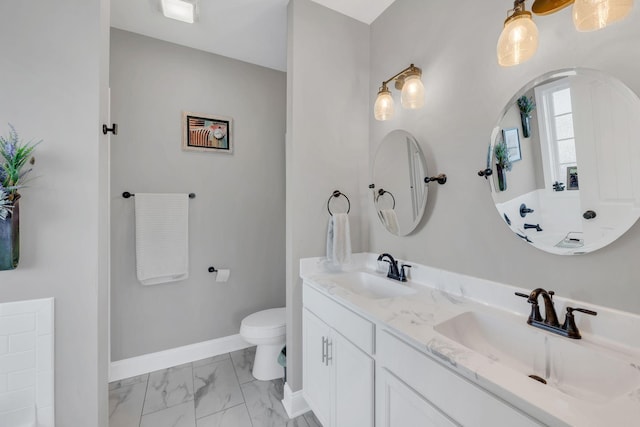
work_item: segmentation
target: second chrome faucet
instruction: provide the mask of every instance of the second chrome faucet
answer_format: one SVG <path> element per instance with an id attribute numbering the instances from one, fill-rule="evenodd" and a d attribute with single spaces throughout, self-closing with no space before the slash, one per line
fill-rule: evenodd
<path id="1" fill-rule="evenodd" d="M 581 335 L 575 323 L 573 312 L 576 311 L 595 316 L 597 312 L 581 308 L 567 307 L 567 311 L 564 324 L 560 325 L 558 319 L 553 302 L 554 291 L 547 291 L 542 288 L 535 288 L 529 295 L 517 292 L 515 294 L 521 297 L 527 298 L 527 302 L 531 303 L 531 312 L 527 321 L 528 324 L 569 338 L 580 339 Z M 545 306 L 545 317 L 543 321 L 540 313 L 538 300 L 541 295 Z"/>

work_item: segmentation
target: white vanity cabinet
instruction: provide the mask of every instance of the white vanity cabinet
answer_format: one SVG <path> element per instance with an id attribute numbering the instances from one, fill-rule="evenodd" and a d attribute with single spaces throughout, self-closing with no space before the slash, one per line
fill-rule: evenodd
<path id="1" fill-rule="evenodd" d="M 324 427 L 374 427 L 374 361 L 372 357 L 374 348 L 375 328 L 372 323 L 308 286 L 304 286 L 303 299 L 303 394 L 308 404 Z"/>
<path id="2" fill-rule="evenodd" d="M 300 268 L 303 284 L 303 394 L 325 427 L 495 427 L 565 427 L 636 426 L 640 417 L 640 316 L 585 303 L 588 308 L 598 312 L 597 324 L 581 318 L 582 340 L 570 340 L 526 325 L 526 304 L 513 297 L 514 287 L 461 275 L 413 263 L 412 278 L 405 284 L 390 280 L 376 270 L 378 254 L 354 254 L 352 264 L 343 271 L 326 271 L 324 258 L 301 259 Z M 559 298 L 559 307 L 582 306 L 581 302 Z M 528 377 L 533 374 L 542 375 L 548 383 Z"/>
<path id="3" fill-rule="evenodd" d="M 377 420 L 376 427 L 395 427 L 418 426 L 433 427 L 468 426 L 486 427 L 493 426 L 526 427 L 539 427 L 543 425 L 517 409 L 443 366 L 425 354 L 385 331 L 379 330 L 377 336 L 376 372 L 377 372 L 376 414 Z"/>
<path id="4" fill-rule="evenodd" d="M 386 324 L 369 320 L 309 284 L 303 285 L 303 394 L 308 404 L 324 427 L 424 427 L 445 427 L 462 426 L 485 427 L 501 426 L 518 427 L 539 427 L 543 425 L 520 410 L 470 381 L 446 366 L 422 349 L 418 349 L 402 339 L 394 332 L 386 331 Z"/>

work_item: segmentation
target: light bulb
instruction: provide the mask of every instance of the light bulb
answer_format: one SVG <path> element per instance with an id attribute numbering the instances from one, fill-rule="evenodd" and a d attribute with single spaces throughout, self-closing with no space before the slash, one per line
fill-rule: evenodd
<path id="1" fill-rule="evenodd" d="M 538 31 L 537 27 L 531 18 L 531 12 L 516 12 L 512 17 L 508 18 L 505 22 L 504 28 L 500 36 L 497 47 L 498 63 L 502 66 L 511 66 L 519 64 L 528 60 L 535 54 L 538 44 Z"/>
<path id="2" fill-rule="evenodd" d="M 394 111 L 394 102 L 391 94 L 386 85 L 383 85 L 381 89 L 379 90 L 377 98 L 374 105 L 374 116 L 376 120 L 382 121 L 387 120 L 393 117 Z"/>
<path id="3" fill-rule="evenodd" d="M 633 6 L 633 0 L 576 0 L 573 7 L 573 18 L 576 29 L 584 32 L 598 30 L 624 18 L 629 14 Z"/>
<path id="4" fill-rule="evenodd" d="M 416 109 L 424 107 L 424 87 L 419 74 L 411 74 L 405 78 L 401 94 L 401 103 L 404 108 L 411 109 Z"/>

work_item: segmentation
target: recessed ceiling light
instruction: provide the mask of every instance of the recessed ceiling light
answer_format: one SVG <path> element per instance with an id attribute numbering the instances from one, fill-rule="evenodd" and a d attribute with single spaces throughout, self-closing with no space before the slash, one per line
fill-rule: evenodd
<path id="1" fill-rule="evenodd" d="M 161 0 L 162 11 L 165 17 L 188 23 L 194 23 L 196 15 L 196 0 Z"/>

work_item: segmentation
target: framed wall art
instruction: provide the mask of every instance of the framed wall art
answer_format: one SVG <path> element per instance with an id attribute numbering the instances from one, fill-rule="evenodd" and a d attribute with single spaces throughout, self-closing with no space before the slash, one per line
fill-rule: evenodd
<path id="1" fill-rule="evenodd" d="M 229 153 L 233 153 L 233 138 L 232 119 L 228 117 L 217 116 L 199 113 L 183 112 L 182 123 L 183 128 L 182 149 L 190 151 L 197 151 Z"/>
<path id="2" fill-rule="evenodd" d="M 518 128 L 511 128 L 509 129 L 503 129 L 503 137 L 508 149 L 509 156 L 509 160 L 512 162 L 518 161 L 522 159 Z"/>
<path id="3" fill-rule="evenodd" d="M 570 166 L 568 167 L 567 168 L 567 190 L 579 190 L 578 171 L 578 170 L 577 166 Z"/>

